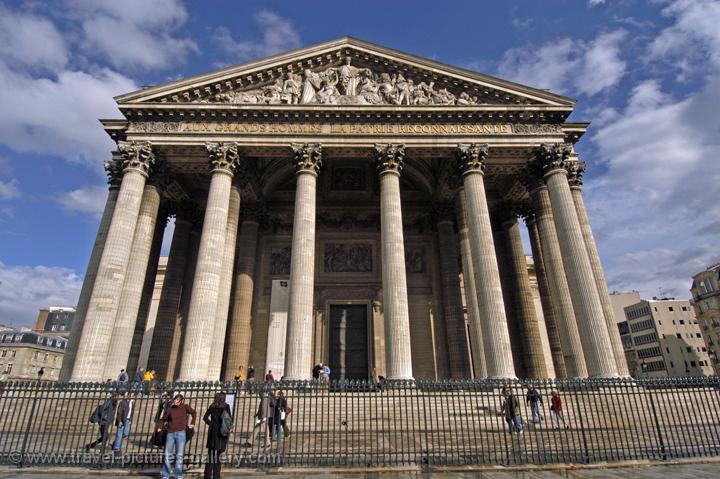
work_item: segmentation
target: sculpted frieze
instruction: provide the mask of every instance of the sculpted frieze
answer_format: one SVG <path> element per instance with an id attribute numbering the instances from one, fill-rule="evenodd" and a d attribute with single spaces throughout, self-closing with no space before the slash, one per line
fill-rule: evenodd
<path id="1" fill-rule="evenodd" d="M 452 93 L 446 88 L 437 88 L 433 81 L 419 81 L 405 76 L 401 73 L 378 72 L 368 68 L 361 68 L 351 65 L 352 59 L 348 56 L 340 67 L 329 67 L 319 71 L 308 69 L 303 70 L 302 74 L 291 72 L 267 85 L 243 91 L 233 91 L 220 93 L 205 101 L 238 104 L 316 104 L 339 105 L 412 105 L 418 106 L 437 105 L 450 105 L 467 106 L 480 104 L 478 97 L 465 92 Z"/>
<path id="2" fill-rule="evenodd" d="M 324 246 L 324 271 L 330 273 L 363 273 L 372 272 L 373 268 L 372 253 L 372 247 L 370 243 L 326 243 Z"/>

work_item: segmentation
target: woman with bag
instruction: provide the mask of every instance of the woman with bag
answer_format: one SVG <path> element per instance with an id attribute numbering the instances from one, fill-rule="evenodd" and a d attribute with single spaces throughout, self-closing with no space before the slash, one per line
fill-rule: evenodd
<path id="1" fill-rule="evenodd" d="M 207 460 L 204 471 L 204 479 L 220 479 L 222 462 L 220 456 L 226 449 L 229 435 L 232 429 L 232 414 L 229 406 L 226 402 L 226 395 L 223 393 L 216 393 L 213 402 L 208 408 L 203 417 L 203 421 L 208 425 L 207 441 L 206 446 L 208 451 Z"/>

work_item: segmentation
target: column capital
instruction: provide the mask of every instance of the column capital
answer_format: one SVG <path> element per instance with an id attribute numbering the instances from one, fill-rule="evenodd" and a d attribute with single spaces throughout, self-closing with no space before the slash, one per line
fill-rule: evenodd
<path id="1" fill-rule="evenodd" d="M 108 179 L 108 184 L 110 188 L 119 188 L 122 177 L 122 163 L 121 156 L 119 152 L 114 152 L 111 160 L 106 160 L 104 163 L 104 168 L 106 172 Z"/>
<path id="2" fill-rule="evenodd" d="M 535 160 L 534 160 L 545 175 L 558 170 L 565 170 L 567 173 L 567 166 L 569 161 L 569 157 L 572 152 L 572 145 L 568 143 L 563 143 L 549 144 L 545 143 L 536 148 L 534 152 Z"/>
<path id="3" fill-rule="evenodd" d="M 475 172 L 484 174 L 486 165 L 486 160 L 489 153 L 489 144 L 462 144 L 457 146 L 456 154 L 458 166 L 461 176 L 466 174 Z"/>
<path id="4" fill-rule="evenodd" d="M 234 175 L 239 163 L 239 155 L 237 143 L 233 142 L 209 142 L 205 144 L 209 155 L 209 168 L 212 172 L 221 171 Z"/>
<path id="5" fill-rule="evenodd" d="M 567 167 L 568 173 L 568 179 L 571 187 L 581 188 L 583 184 L 583 175 L 586 169 L 586 163 L 582 161 L 572 161 L 574 162 L 569 162 Z"/>
<path id="6" fill-rule="evenodd" d="M 377 168 L 380 174 L 391 172 L 393 172 L 399 175 L 404 165 L 405 146 L 402 144 L 375 144 L 374 147 L 375 151 L 376 163 Z"/>
<path id="7" fill-rule="evenodd" d="M 135 170 L 147 177 L 156 160 L 151 143 L 146 141 L 139 142 L 131 141 L 118 141 L 118 150 L 120 153 L 120 163 L 123 173 L 128 170 Z"/>
<path id="8" fill-rule="evenodd" d="M 292 144 L 291 147 L 293 151 L 293 162 L 296 174 L 307 172 L 312 174 L 317 175 L 322 165 L 322 144 L 317 143 L 315 144 Z"/>

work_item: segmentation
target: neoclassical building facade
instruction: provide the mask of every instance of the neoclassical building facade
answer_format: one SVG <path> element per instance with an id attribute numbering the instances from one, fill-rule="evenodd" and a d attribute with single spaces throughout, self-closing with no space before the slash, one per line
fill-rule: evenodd
<path id="1" fill-rule="evenodd" d="M 163 380 L 231 379 L 239 365 L 253 364 L 260 373 L 272 368 L 276 378 L 307 379 L 315 362 L 329 363 L 334 379 L 410 378 L 614 377 L 628 374 L 597 250 L 583 202 L 582 176 L 585 166 L 573 149 L 589 124 L 565 122 L 575 103 L 566 97 L 453 67 L 351 38 L 344 38 L 254 62 L 116 97 L 123 120 L 102 120 L 107 133 L 117 142 L 117 150 L 106 164 L 111 186 L 83 285 L 62 378 L 75 381 L 98 381 L 137 366 L 167 220 L 174 217 L 174 227 L 147 365 Z M 534 307 L 520 228 L 527 225 L 543 314 Z"/>

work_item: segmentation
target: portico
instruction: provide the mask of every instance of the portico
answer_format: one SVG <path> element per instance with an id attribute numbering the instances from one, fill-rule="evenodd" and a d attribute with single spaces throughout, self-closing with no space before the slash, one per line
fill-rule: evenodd
<path id="1" fill-rule="evenodd" d="M 621 373 L 605 298 L 604 277 L 578 184 L 582 164 L 573 148 L 588 124 L 565 122 L 575 103 L 568 98 L 434 62 L 347 37 L 258 61 L 116 97 L 125 119 L 102 121 L 119 148 L 107 167 L 112 188 L 86 277 L 79 305 L 88 304 L 72 335 L 64 377 L 78 381 L 99 381 L 136 362 L 134 344 L 147 319 L 145 282 L 158 266 L 152 246 L 169 216 L 176 221 L 148 366 L 164 379 L 199 380 L 231 378 L 239 365 L 254 364 L 259 371 L 274 368 L 275 378 L 308 379 L 315 362 L 330 363 L 334 378 L 363 379 L 375 374 L 394 379 L 465 377 L 550 377 L 559 371 L 571 377 L 613 377 Z M 517 219 L 521 214 L 529 221 L 535 265 L 542 264 L 545 300 L 540 311 L 534 309 Z M 556 354 L 544 354 L 543 344 L 554 345 Z"/>

